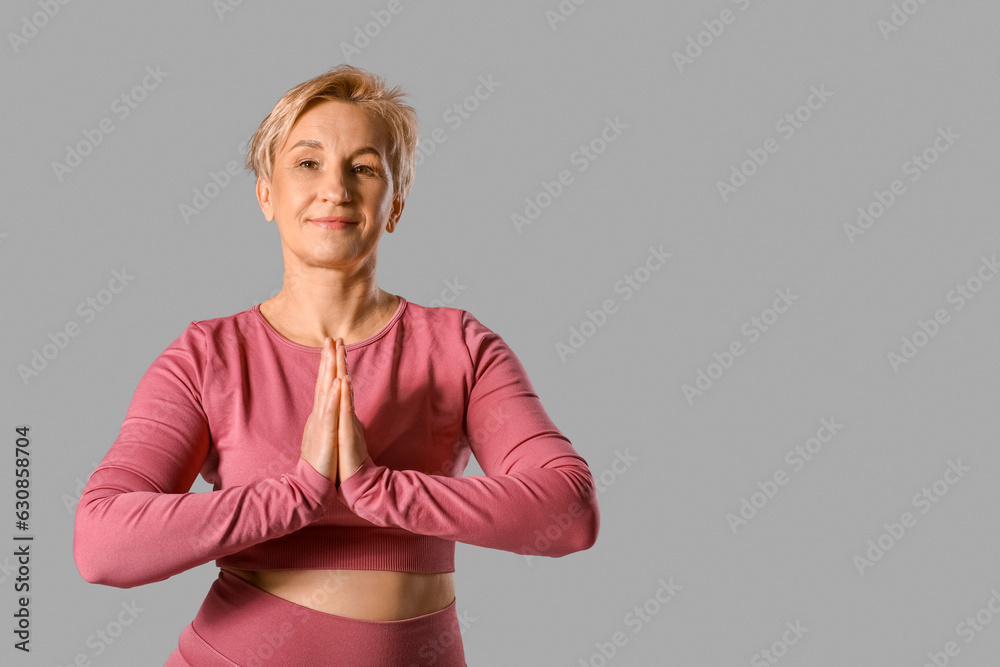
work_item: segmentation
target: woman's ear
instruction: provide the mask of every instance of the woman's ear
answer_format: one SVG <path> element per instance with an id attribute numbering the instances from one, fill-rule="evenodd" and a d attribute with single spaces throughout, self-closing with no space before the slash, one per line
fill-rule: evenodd
<path id="1" fill-rule="evenodd" d="M 392 233 L 398 223 L 405 205 L 405 201 L 401 196 L 396 196 L 393 201 L 393 205 L 390 212 L 389 221 L 387 225 L 387 232 Z"/>
<path id="2" fill-rule="evenodd" d="M 269 182 L 261 178 L 257 178 L 256 192 L 259 204 L 266 220 L 270 222 L 274 220 L 274 212 L 272 204 L 270 200 L 270 193 Z"/>

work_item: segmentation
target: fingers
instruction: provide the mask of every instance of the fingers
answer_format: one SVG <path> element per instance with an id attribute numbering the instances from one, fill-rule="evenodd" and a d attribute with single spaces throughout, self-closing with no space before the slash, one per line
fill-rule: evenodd
<path id="1" fill-rule="evenodd" d="M 326 388 L 326 400 L 324 404 L 324 412 L 329 413 L 334 413 L 334 430 L 335 432 L 337 421 L 337 410 L 339 402 L 340 384 L 337 377 L 337 362 L 335 346 L 336 342 L 327 337 L 325 344 L 327 346 L 324 352 L 327 357 L 327 367 L 325 373 L 324 381 Z"/>
<path id="2" fill-rule="evenodd" d="M 335 343 L 336 347 L 336 375 L 342 379 L 348 376 L 347 370 L 346 347 L 342 338 L 338 338 Z"/>
<path id="3" fill-rule="evenodd" d="M 342 338 L 338 341 L 340 342 L 339 353 L 337 357 L 337 371 L 338 375 L 341 379 L 341 383 L 342 391 L 349 390 L 349 407 L 352 412 L 354 408 L 353 381 L 350 379 L 346 356 L 346 345 Z M 344 389 L 345 385 L 347 389 Z"/>
<path id="4" fill-rule="evenodd" d="M 333 416 L 332 433 L 339 433 L 340 425 L 344 424 L 349 426 L 353 425 L 353 416 L 352 391 L 347 373 L 346 348 L 343 338 L 338 338 L 334 343 L 330 353 L 333 361 L 331 375 L 336 374 L 332 381 L 333 392 L 331 392 L 330 411 Z M 340 438 L 338 435 L 338 448 Z"/>
<path id="5" fill-rule="evenodd" d="M 335 378 L 330 392 L 330 396 L 328 404 L 325 409 L 327 413 L 331 416 L 332 423 L 330 432 L 337 435 L 339 427 L 341 411 L 339 407 L 341 400 L 343 385 L 339 378 Z"/>
<path id="6" fill-rule="evenodd" d="M 340 390 L 344 400 L 340 401 L 341 419 L 346 423 L 350 423 L 352 419 L 353 406 L 353 382 L 351 382 L 348 372 L 346 356 L 346 346 L 342 338 L 338 338 L 336 342 L 336 371 L 339 382 Z"/>
<path id="7" fill-rule="evenodd" d="M 353 387 L 349 380 L 347 369 L 346 347 L 342 337 L 335 340 L 326 337 L 323 345 L 314 398 L 314 406 L 320 411 L 327 413 L 337 413 L 335 417 L 338 423 L 341 413 L 349 414 L 353 409 Z M 348 401 L 345 406 L 341 404 L 340 396 L 348 390 Z"/>
<path id="8" fill-rule="evenodd" d="M 353 397 L 353 387 L 349 377 L 346 377 L 339 381 L 340 393 L 340 400 L 339 421 L 345 425 L 349 431 L 353 429 L 354 412 Z"/>
<path id="9" fill-rule="evenodd" d="M 346 359 L 338 365 L 338 343 L 326 336 L 323 343 L 315 388 L 313 409 L 304 427 L 301 455 L 312 467 L 331 480 L 336 480 L 338 472 L 338 434 L 340 429 L 341 399 L 343 380 L 338 376 L 342 374 L 340 367 L 345 364 Z"/>
<path id="10" fill-rule="evenodd" d="M 353 385 L 347 372 L 346 349 L 342 338 L 337 338 L 337 370 L 338 376 L 337 381 L 340 389 L 339 414 L 338 418 L 340 424 L 344 425 L 345 431 L 341 437 L 350 437 L 353 427 Z"/>
<path id="11" fill-rule="evenodd" d="M 329 357 L 327 351 L 327 342 L 325 339 L 321 352 L 320 363 L 317 375 L 317 379 L 314 394 L 314 408 L 321 405 L 323 390 L 325 386 L 324 381 L 325 376 L 324 374 L 328 365 Z"/>
<path id="12" fill-rule="evenodd" d="M 314 398 L 314 406 L 319 410 L 328 412 L 336 407 L 335 398 L 333 394 L 333 386 L 338 373 L 336 342 L 326 336 L 321 353 L 321 360 L 317 378 L 316 392 Z"/>

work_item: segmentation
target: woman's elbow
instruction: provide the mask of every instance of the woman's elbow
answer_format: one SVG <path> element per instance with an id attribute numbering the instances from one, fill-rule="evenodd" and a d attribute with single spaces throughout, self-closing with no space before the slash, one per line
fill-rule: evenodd
<path id="1" fill-rule="evenodd" d="M 115 568 L 104 567 L 101 559 L 97 557 L 93 550 L 82 547 L 78 537 L 74 541 L 73 553 L 74 561 L 78 571 L 83 579 L 89 583 L 93 584 L 116 585 L 110 578 Z"/>
<path id="2" fill-rule="evenodd" d="M 79 528 L 74 532 L 73 555 L 76 567 L 82 578 L 89 583 L 107 585 L 119 587 L 124 587 L 116 578 L 116 573 L 120 573 L 121 568 L 116 568 L 90 541 L 83 536 Z"/>
<path id="3" fill-rule="evenodd" d="M 130 588 L 143 583 L 130 577 L 130 568 L 113 556 L 113 550 L 108 546 L 108 533 L 91 525 L 79 515 L 74 529 L 73 546 L 73 556 L 76 567 L 82 578 L 89 583 L 105 585 L 120 588 Z"/>
<path id="4" fill-rule="evenodd" d="M 540 543 L 536 547 L 547 546 L 543 543 L 548 542 L 548 549 L 541 549 L 540 555 L 548 555 L 554 557 L 560 557 L 589 549 L 596 543 L 600 527 L 600 513 L 596 497 L 596 491 L 592 479 L 588 478 L 589 482 L 561 512 L 554 512 L 550 514 L 551 523 L 540 531 Z"/>
<path id="5" fill-rule="evenodd" d="M 597 499 L 597 490 L 596 483 L 588 467 L 578 488 L 580 489 L 577 503 L 580 509 L 576 524 L 577 528 L 575 542 L 572 546 L 574 551 L 581 551 L 589 549 L 596 543 L 600 528 L 600 511 Z"/>
<path id="6" fill-rule="evenodd" d="M 131 576 L 128 570 L 118 564 L 109 562 L 98 553 L 91 551 L 80 550 L 74 547 L 74 560 L 78 571 L 83 579 L 89 583 L 103 585 L 125 589 L 141 585 L 147 582 Z"/>
<path id="7" fill-rule="evenodd" d="M 585 495 L 578 501 L 579 511 L 574 526 L 575 530 L 570 533 L 570 539 L 566 545 L 567 554 L 590 549 L 597 542 L 600 526 L 600 513 L 596 498 L 596 493 L 592 492 Z"/>

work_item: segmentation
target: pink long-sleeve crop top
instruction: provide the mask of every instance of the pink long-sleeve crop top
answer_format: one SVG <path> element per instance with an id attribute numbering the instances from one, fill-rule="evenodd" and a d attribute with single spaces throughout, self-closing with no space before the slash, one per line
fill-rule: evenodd
<path id="1" fill-rule="evenodd" d="M 73 548 L 77 568 L 85 580 L 123 588 L 159 581 L 206 562 L 241 569 L 363 569 L 414 572 L 453 572 L 455 541 L 522 554 L 558 557 L 592 547 L 597 537 L 600 517 L 590 467 L 548 417 L 519 359 L 503 339 L 463 309 L 424 307 L 401 299 L 392 319 L 375 336 L 345 346 L 355 393 L 355 411 L 363 429 L 370 457 L 338 487 L 299 456 L 303 429 L 312 406 L 321 350 L 285 339 L 261 314 L 258 305 L 234 315 L 193 322 L 155 359 L 138 384 L 117 438 L 88 480 L 77 507 Z M 472 453 L 486 475 L 462 476 Z M 215 489 L 210 492 L 189 492 L 199 473 Z"/>

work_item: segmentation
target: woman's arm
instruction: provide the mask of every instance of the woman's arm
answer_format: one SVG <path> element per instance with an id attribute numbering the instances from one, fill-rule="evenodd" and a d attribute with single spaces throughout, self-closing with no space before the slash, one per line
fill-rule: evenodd
<path id="1" fill-rule="evenodd" d="M 379 526 L 394 526 L 419 534 L 529 555 L 561 556 L 592 547 L 599 531 L 599 515 L 594 482 L 589 467 L 547 415 L 519 359 L 499 335 L 489 330 L 471 315 L 463 311 L 463 328 L 475 376 L 466 411 L 465 433 L 485 476 L 453 477 L 403 470 L 394 470 L 375 464 L 370 456 L 339 485 L 339 498 L 357 515 Z"/>
<path id="2" fill-rule="evenodd" d="M 336 493 L 333 483 L 300 457 L 294 469 L 273 478 L 212 492 L 190 493 L 190 488 L 199 473 L 209 451 L 210 436 L 208 420 L 202 407 L 203 372 L 209 359 L 205 334 L 194 322 L 149 367 L 137 387 L 117 440 L 87 482 L 76 511 L 73 551 L 78 570 L 86 581 L 125 588 L 163 580 L 177 573 L 293 531 L 316 520 L 324 513 L 329 497 Z"/>

